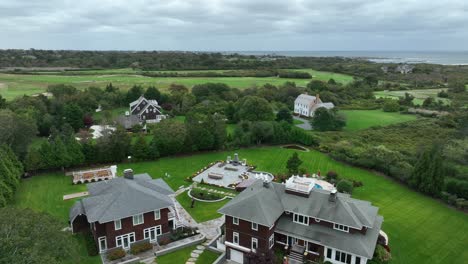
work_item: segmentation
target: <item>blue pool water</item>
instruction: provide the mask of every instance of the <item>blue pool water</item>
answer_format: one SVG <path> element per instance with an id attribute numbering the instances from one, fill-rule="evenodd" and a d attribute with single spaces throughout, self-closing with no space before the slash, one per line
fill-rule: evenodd
<path id="1" fill-rule="evenodd" d="M 315 183 L 314 188 L 319 189 L 323 189 L 321 185 L 317 184 L 316 185 Z"/>

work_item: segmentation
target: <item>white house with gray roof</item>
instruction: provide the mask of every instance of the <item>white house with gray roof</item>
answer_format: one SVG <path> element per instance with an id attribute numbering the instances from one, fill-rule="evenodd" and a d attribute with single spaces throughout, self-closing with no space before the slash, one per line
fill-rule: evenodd
<path id="1" fill-rule="evenodd" d="M 257 181 L 238 195 L 218 211 L 225 216 L 225 235 L 224 240 L 227 258 L 238 263 L 251 263 L 256 262 L 254 256 L 260 254 L 267 256 L 272 253 L 274 247 L 281 247 L 287 250 L 290 263 L 301 263 L 305 260 L 318 260 L 321 256 L 326 261 L 336 264 L 364 264 L 373 256 L 383 219 L 378 213 L 378 209 L 369 202 L 351 198 L 348 194 L 337 193 L 336 190 L 328 191 L 304 185 L 311 184 L 315 181 L 307 181 L 301 177 L 295 176 L 283 184 L 269 182 Z"/>
<path id="2" fill-rule="evenodd" d="M 323 107 L 327 109 L 330 109 L 334 108 L 334 104 L 330 102 L 322 102 L 318 94 L 316 96 L 312 96 L 307 94 L 301 94 L 295 99 L 294 106 L 294 113 L 301 116 L 312 117 L 317 109 L 321 107 Z"/>
<path id="3" fill-rule="evenodd" d="M 70 210 L 69 219 L 73 232 L 91 231 L 100 252 L 103 253 L 112 248 L 119 247 L 129 250 L 133 243 L 144 240 L 154 242 L 167 235 L 176 227 L 176 213 L 173 202 L 170 196 L 175 192 L 161 179 L 154 179 L 146 173 L 134 175 L 132 170 L 126 170 L 123 177 L 118 177 L 108 180 L 87 184 L 89 196 L 76 202 Z"/>

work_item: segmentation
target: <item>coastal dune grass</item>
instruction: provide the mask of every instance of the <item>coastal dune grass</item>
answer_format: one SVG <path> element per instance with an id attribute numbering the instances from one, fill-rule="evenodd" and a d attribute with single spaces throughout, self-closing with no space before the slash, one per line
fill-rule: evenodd
<path id="1" fill-rule="evenodd" d="M 468 215 L 449 207 L 438 201 L 418 193 L 391 179 L 371 172 L 334 161 L 330 157 L 316 151 L 304 152 L 296 151 L 303 162 L 302 166 L 309 172 L 314 173 L 320 170 L 322 175 L 331 170 L 336 171 L 340 177 L 355 180 L 362 181 L 365 186 L 354 189 L 353 197 L 370 201 L 374 205 L 379 207 L 379 213 L 384 217 L 383 230 L 388 234 L 393 258 L 392 263 L 404 264 L 409 263 L 429 263 L 433 264 L 452 263 L 468 263 Z M 152 162 L 133 163 L 119 164 L 119 176 L 124 168 L 131 168 L 137 173 L 147 172 L 155 178 L 162 177 L 175 191 L 181 186 L 186 186 L 190 184 L 185 179 L 211 162 L 224 159 L 235 152 L 239 153 L 239 158 L 246 158 L 249 164 L 256 165 L 258 170 L 267 171 L 275 174 L 286 173 L 286 163 L 288 159 L 295 151 L 278 147 L 261 147 L 263 148 L 242 149 L 234 151 L 214 152 L 176 157 L 168 157 Z M 72 186 L 70 178 L 66 177 L 59 173 L 39 175 L 23 181 L 17 193 L 15 206 L 32 208 L 41 211 L 45 211 L 60 218 L 65 226 L 68 219 L 68 210 L 73 202 L 62 202 L 62 195 L 83 190 L 84 185 Z M 213 218 L 217 216 L 216 208 L 205 207 L 203 214 Z"/>

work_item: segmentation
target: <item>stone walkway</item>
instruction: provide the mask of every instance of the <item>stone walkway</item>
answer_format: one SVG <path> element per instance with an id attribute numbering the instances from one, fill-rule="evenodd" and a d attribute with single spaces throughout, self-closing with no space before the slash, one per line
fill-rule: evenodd
<path id="1" fill-rule="evenodd" d="M 195 247 L 197 248 L 193 250 L 190 255 L 191 256 L 186 263 L 187 264 L 195 264 L 198 259 L 198 258 L 204 251 L 207 245 L 206 241 L 203 245 L 199 245 Z"/>

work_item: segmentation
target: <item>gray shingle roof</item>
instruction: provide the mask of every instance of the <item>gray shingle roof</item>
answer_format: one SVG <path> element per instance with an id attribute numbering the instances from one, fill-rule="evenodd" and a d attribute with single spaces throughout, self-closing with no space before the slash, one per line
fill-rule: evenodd
<path id="1" fill-rule="evenodd" d="M 297 103 L 309 105 L 315 102 L 316 98 L 316 96 L 314 96 L 306 94 L 301 94 L 295 99 L 295 103 Z"/>
<path id="2" fill-rule="evenodd" d="M 270 183 L 268 188 L 263 187 L 263 181 L 259 180 L 247 188 L 218 211 L 223 214 L 258 223 L 259 225 L 271 226 L 276 222 L 275 231 L 285 234 L 290 234 L 298 238 L 313 241 L 317 243 L 369 258 L 371 258 L 373 254 L 383 218 L 377 215 L 378 209 L 369 202 L 355 199 L 346 194 L 338 193 L 335 202 L 329 202 L 330 192 L 322 189 L 312 189 L 308 197 L 285 193 L 285 185 L 277 183 Z M 360 230 L 364 227 L 368 228 L 365 235 L 358 233 L 347 233 L 329 227 L 313 224 L 307 226 L 294 223 L 289 216 L 282 214 L 286 211 L 298 213 L 329 222 L 345 225 Z"/>
<path id="3" fill-rule="evenodd" d="M 288 216 L 281 216 L 277 223 L 275 231 L 285 234 L 285 235 L 292 234 L 297 238 L 312 241 L 318 244 L 330 247 L 368 258 L 372 258 L 376 245 L 376 244 L 383 219 L 381 216 L 377 216 L 372 224 L 373 228 L 367 229 L 365 236 L 359 233 L 347 233 L 324 226 L 316 224 L 312 224 L 308 226 L 292 222 Z"/>
<path id="4" fill-rule="evenodd" d="M 134 180 L 118 177 L 111 180 L 93 183 L 87 185 L 90 196 L 79 201 L 70 209 L 70 221 L 80 214 L 86 214 L 89 222 L 95 222 L 104 223 L 131 216 L 173 206 L 173 201 L 167 196 L 173 193 L 172 189 L 161 179 L 154 180 L 147 174 L 134 175 Z"/>
<path id="5" fill-rule="evenodd" d="M 278 188 L 278 184 L 269 184 L 269 188 L 264 188 L 261 180 L 257 180 L 254 184 L 247 188 L 218 211 L 220 213 L 236 217 L 254 222 L 269 227 L 273 225 L 278 218 L 284 211 L 280 198 L 276 193 L 275 189 Z"/>

